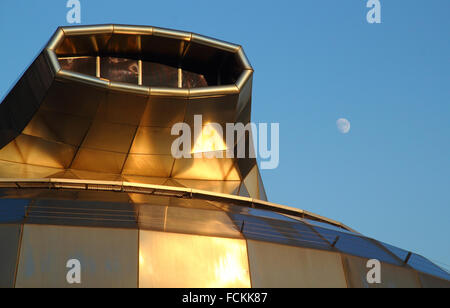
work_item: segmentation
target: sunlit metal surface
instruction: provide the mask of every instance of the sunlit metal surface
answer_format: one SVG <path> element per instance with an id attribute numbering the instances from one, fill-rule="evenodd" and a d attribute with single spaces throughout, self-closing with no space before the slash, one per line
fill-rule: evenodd
<path id="1" fill-rule="evenodd" d="M 108 177 L 118 179 L 141 177 L 141 182 L 145 182 L 144 177 L 160 177 L 184 180 L 224 181 L 223 187 L 229 187 L 245 180 L 253 186 L 245 189 L 251 198 L 268 199 L 255 170 L 249 176 L 246 168 L 257 169 L 256 160 L 249 160 L 242 170 L 237 159 L 174 159 L 171 154 L 172 136 L 170 130 L 175 123 L 184 122 L 193 125 L 195 115 L 202 115 L 204 123 L 232 123 L 239 121 L 250 122 L 252 69 L 240 46 L 186 32 L 150 27 L 118 25 L 95 26 L 67 27 L 59 28 L 42 53 L 30 67 L 1 105 L 0 117 L 6 119 L 0 125 L 0 167 L 0 177 L 21 178 L 29 177 L 29 172 L 24 173 L 22 165 L 30 165 L 32 169 L 53 168 L 55 172 L 36 172 L 44 177 L 53 174 L 78 174 L 77 178 L 92 180 L 105 178 L 104 174 L 116 175 Z M 193 153 L 227 150 L 223 135 L 205 131 L 200 140 L 191 140 Z M 220 192 L 239 194 L 239 189 L 225 189 Z"/>
<path id="2" fill-rule="evenodd" d="M 233 287 L 239 287 L 244 288 L 251 287 L 246 244 L 244 240 L 220 238 L 157 232 L 140 230 L 139 277 L 139 286 L 144 288 L 157 287 L 222 288 Z"/>
<path id="3" fill-rule="evenodd" d="M 32 225 L 25 225 L 22 243 L 22 249 L 20 257 L 17 276 L 16 287 L 116 287 L 137 287 L 138 237 L 138 230 L 131 230 L 111 229 Z M 81 270 L 81 284 L 75 285 L 68 284 L 66 280 L 67 268 L 66 269 L 67 260 L 78 259 L 82 265 Z"/>
<path id="4" fill-rule="evenodd" d="M 326 288 L 347 288 L 341 257 L 338 253 L 333 253 L 310 249 L 293 247 L 250 240 L 248 240 L 248 250 L 252 281 L 252 286 L 256 288 L 275 288 L 286 287 L 309 288 L 319 287 Z"/>

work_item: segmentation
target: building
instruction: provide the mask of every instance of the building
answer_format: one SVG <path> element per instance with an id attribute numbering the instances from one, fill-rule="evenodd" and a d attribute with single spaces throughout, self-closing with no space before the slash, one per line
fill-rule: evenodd
<path id="1" fill-rule="evenodd" d="M 421 256 L 366 237 L 340 223 L 309 212 L 268 202 L 263 183 L 255 159 L 175 159 L 171 154 L 171 146 L 176 136 L 171 136 L 171 127 L 178 122 L 192 123 L 194 114 L 202 114 L 204 122 L 224 123 L 250 122 L 253 70 L 241 47 L 196 34 L 151 27 L 111 25 L 60 28 L 0 105 L 0 287 L 377 287 L 417 287 L 450 286 L 450 274 Z M 381 260 L 381 284 L 369 284 L 366 277 L 369 270 L 366 265 L 369 259 Z M 69 283 L 67 276 L 72 268 L 70 260 L 79 260 L 82 283 Z"/>

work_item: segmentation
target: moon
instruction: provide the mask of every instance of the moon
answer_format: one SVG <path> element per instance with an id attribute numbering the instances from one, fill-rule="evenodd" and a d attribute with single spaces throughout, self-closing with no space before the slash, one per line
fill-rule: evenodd
<path id="1" fill-rule="evenodd" d="M 337 128 L 340 133 L 345 134 L 349 133 L 351 127 L 350 123 L 347 119 L 343 118 L 341 118 L 336 121 Z"/>

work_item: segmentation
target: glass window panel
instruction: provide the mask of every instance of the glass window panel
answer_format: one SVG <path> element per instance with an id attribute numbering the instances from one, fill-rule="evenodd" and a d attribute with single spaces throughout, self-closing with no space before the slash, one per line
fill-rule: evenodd
<path id="1" fill-rule="evenodd" d="M 202 74 L 199 74 L 183 70 L 182 77 L 183 75 L 183 81 L 182 79 L 183 84 L 183 88 L 191 88 L 208 87 L 208 84 L 205 78 Z"/>
<path id="2" fill-rule="evenodd" d="M 438 277 L 445 279 L 450 281 L 450 274 L 446 271 L 433 263 L 427 259 L 421 256 L 416 254 L 412 254 L 411 258 L 409 260 L 408 265 L 419 271 Z"/>
<path id="3" fill-rule="evenodd" d="M 311 224 L 311 225 L 325 228 L 333 230 L 340 232 L 350 233 L 351 234 L 355 234 L 355 233 L 340 227 L 323 222 L 316 221 L 314 220 L 298 218 L 307 222 L 305 223 Z"/>
<path id="4" fill-rule="evenodd" d="M 238 227 L 243 233 L 246 238 L 255 240 L 266 241 L 290 245 L 310 247 L 324 249 L 330 249 L 330 245 L 308 226 L 300 222 L 295 222 L 281 221 L 273 219 L 232 213 L 228 213 Z"/>
<path id="5" fill-rule="evenodd" d="M 382 245 L 394 254 L 400 259 L 404 261 L 405 261 L 408 255 L 408 251 L 402 249 L 386 243 L 380 242 L 381 246 Z"/>
<path id="6" fill-rule="evenodd" d="M 377 259 L 381 261 L 388 262 L 397 265 L 403 265 L 400 261 L 379 245 L 372 241 L 366 238 L 359 236 L 318 227 L 314 227 L 325 239 L 331 243 L 334 243 L 336 240 L 335 248 L 345 253 L 371 259 Z"/>
<path id="7" fill-rule="evenodd" d="M 154 230 L 170 232 L 196 234 L 202 235 L 219 236 L 241 238 L 242 236 L 236 226 L 225 212 L 221 211 L 196 209 L 190 208 L 185 208 L 170 206 L 139 205 L 139 227 Z"/>
<path id="8" fill-rule="evenodd" d="M 101 60 L 101 66 L 100 64 L 101 77 L 114 81 L 127 83 L 138 84 L 138 80 L 139 70 L 138 61 L 133 59 L 120 58 L 110 57 L 102 57 Z"/>
<path id="9" fill-rule="evenodd" d="M 242 206 L 239 206 L 228 203 L 213 201 L 211 203 L 225 211 L 237 214 L 249 215 L 280 220 L 292 222 L 296 222 L 299 220 L 288 217 L 285 215 L 280 214 L 276 212 L 259 209 Z"/>
<path id="10" fill-rule="evenodd" d="M 30 200 L 28 199 L 0 199 L 0 223 L 9 223 L 20 222 L 24 220 L 26 213 Z"/>
<path id="11" fill-rule="evenodd" d="M 144 86 L 163 87 L 178 88 L 178 68 L 171 66 L 166 65 L 152 62 L 142 61 L 142 81 Z"/>
<path id="12" fill-rule="evenodd" d="M 137 287 L 138 275 L 138 230 L 58 226 L 38 225 L 31 225 L 25 224 L 24 229 L 16 283 L 16 287 L 68 288 L 79 287 L 89 288 L 98 287 Z M 81 262 L 81 284 L 68 284 L 66 277 L 69 270 L 66 266 L 67 260 L 76 259 Z"/>
<path id="13" fill-rule="evenodd" d="M 60 65 L 62 69 L 76 72 L 92 76 L 96 76 L 96 57 L 69 57 L 65 58 L 59 58 Z"/>
<path id="14" fill-rule="evenodd" d="M 145 288 L 169 288 L 173 287 L 180 288 L 246 288 L 251 287 L 249 273 L 246 241 L 241 239 L 216 238 L 207 236 L 191 235 L 141 230 L 139 238 L 139 286 Z"/>
<path id="15" fill-rule="evenodd" d="M 137 219 L 133 204 L 97 202 L 88 202 L 68 200 L 44 200 L 38 199 L 33 202 L 29 209 L 26 221 L 27 223 L 40 224 L 83 226 L 111 227 L 132 228 L 137 228 Z"/>
<path id="16" fill-rule="evenodd" d="M 277 213 L 269 211 L 259 209 L 244 207 L 233 207 L 233 212 L 241 214 L 256 216 L 266 218 L 268 218 L 280 220 L 292 222 L 296 222 L 296 220 L 287 217 Z"/>

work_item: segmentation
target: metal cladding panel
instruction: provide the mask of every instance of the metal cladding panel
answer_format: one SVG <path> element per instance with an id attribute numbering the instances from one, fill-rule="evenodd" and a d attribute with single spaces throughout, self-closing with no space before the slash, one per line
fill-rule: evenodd
<path id="1" fill-rule="evenodd" d="M 96 118 L 105 122 L 134 126 L 138 126 L 140 124 L 142 116 L 147 104 L 148 96 L 129 93 L 125 93 L 117 91 L 110 91 L 107 95 L 107 100 L 100 103 Z"/>
<path id="2" fill-rule="evenodd" d="M 21 134 L 9 144 L 0 150 L 0 160 L 38 166 L 54 168 L 67 168 L 75 155 L 76 149 L 74 146 L 46 140 L 39 137 L 32 136 Z"/>
<path id="3" fill-rule="evenodd" d="M 28 165 L 20 163 L 15 163 L 3 161 L 0 160 L 0 173 L 2 176 L 2 178 L 41 178 L 48 177 L 62 170 L 53 168 L 37 166 Z"/>
<path id="4" fill-rule="evenodd" d="M 450 281 L 441 279 L 430 275 L 424 274 L 419 272 L 418 274 L 419 276 L 420 282 L 423 288 L 450 288 Z"/>
<path id="5" fill-rule="evenodd" d="M 349 287 L 354 288 L 420 288 L 421 286 L 416 272 L 410 268 L 397 266 L 382 262 L 381 265 L 381 284 L 369 284 L 367 280 L 367 275 L 371 268 L 366 267 L 368 259 L 357 257 L 355 256 L 343 255 L 343 261 Z"/>
<path id="6" fill-rule="evenodd" d="M 235 119 L 235 112 L 238 99 L 238 94 L 218 95 L 211 94 L 209 97 L 189 97 L 186 113 L 185 122 L 192 127 L 194 127 L 194 115 L 202 115 L 203 126 L 209 123 L 217 123 L 221 124 L 230 123 L 234 123 Z"/>
<path id="7" fill-rule="evenodd" d="M 284 287 L 305 288 L 346 288 L 347 286 L 342 264 L 341 257 L 338 253 L 334 253 L 311 249 L 294 247 L 283 245 L 247 240 L 248 246 L 249 264 L 251 272 L 252 287 L 257 288 L 280 288 Z"/>
<path id="8" fill-rule="evenodd" d="M 10 120 L 4 123 L 0 124 L 1 131 L 8 131 L 12 130 L 16 133 L 20 133 L 32 117 L 39 107 L 47 92 L 52 82 L 54 77 L 46 58 L 45 53 L 41 53 L 25 73 L 6 97 L 2 104 L 5 105 L 3 112 L 7 112 Z M 0 147 L 4 146 L 4 141 L 9 141 L 1 138 L 5 140 L 0 140 Z"/>
<path id="9" fill-rule="evenodd" d="M 68 287 L 137 287 L 138 276 L 137 272 L 138 266 L 138 230 L 69 227 L 37 225 L 25 225 L 24 227 L 20 258 L 16 283 L 16 287 L 57 287 L 61 288 Z M 70 269 L 65 266 L 70 259 L 78 259 L 81 264 L 81 284 L 69 284 L 66 279 L 67 274 Z"/>
<path id="10" fill-rule="evenodd" d="M 230 158 L 226 158 L 226 151 L 222 151 L 222 158 L 212 158 L 202 157 L 202 158 L 176 159 L 173 167 L 171 176 L 176 179 L 187 179 L 210 180 L 215 180 L 236 181 L 240 180 L 239 173 L 234 160 Z"/>
<path id="11" fill-rule="evenodd" d="M 86 118 L 86 119 L 93 120 L 97 112 L 99 105 L 106 100 L 106 90 L 102 88 L 93 86 L 79 82 L 75 82 L 67 80 L 56 80 L 50 89 L 41 107 L 42 109 L 65 114 Z"/>
<path id="12" fill-rule="evenodd" d="M 170 128 L 148 127 L 141 126 L 138 129 L 136 134 L 132 145 L 130 149 L 130 154 L 158 155 L 171 155 L 171 147 L 177 136 L 172 136 Z"/>
<path id="13" fill-rule="evenodd" d="M 220 238 L 192 235 L 146 231 L 140 230 L 139 278 L 139 287 L 146 288 L 154 287 L 163 288 L 171 287 L 186 288 L 220 288 L 224 287 L 243 288 L 251 287 L 250 280 L 246 244 L 245 240 Z"/>
<path id="14" fill-rule="evenodd" d="M 177 179 L 176 181 L 185 187 L 203 190 L 221 193 L 230 194 L 235 194 L 239 188 L 241 181 L 211 181 L 193 180 L 189 180 Z"/>
<path id="15" fill-rule="evenodd" d="M 20 237 L 21 229 L 21 225 L 17 224 L 0 224 L 0 245 L 1 249 L 0 256 L 0 288 L 14 288 L 14 281 L 17 262 L 18 252 Z"/>
<path id="16" fill-rule="evenodd" d="M 151 127 L 158 127 L 171 128 L 174 124 L 183 122 L 185 117 L 185 112 L 187 103 L 187 99 L 183 97 L 170 97 L 158 96 L 152 95 L 149 100 L 142 116 L 142 120 L 141 125 Z"/>

